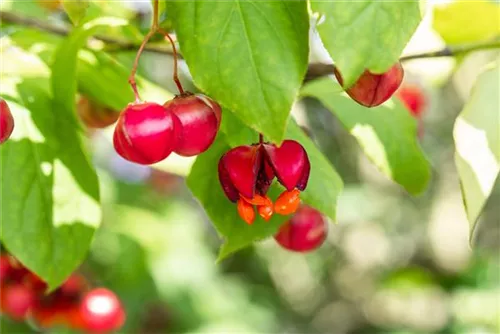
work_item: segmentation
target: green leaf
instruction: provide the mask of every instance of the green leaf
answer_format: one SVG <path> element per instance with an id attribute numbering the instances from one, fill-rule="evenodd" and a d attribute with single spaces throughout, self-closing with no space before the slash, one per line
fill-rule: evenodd
<path id="1" fill-rule="evenodd" d="M 244 123 L 261 132 L 273 141 L 279 142 L 283 139 L 288 118 L 292 104 L 301 85 L 307 67 L 308 55 L 308 15 L 305 1 L 245 1 L 231 0 L 213 2 L 191 1 L 168 1 L 167 5 L 171 15 L 181 48 L 195 82 L 200 88 L 224 106 L 234 111 Z"/>
<path id="2" fill-rule="evenodd" d="M 2 207 L 0 216 L 1 238 L 5 247 L 25 265 L 46 281 L 52 287 L 59 285 L 79 264 L 85 256 L 95 229 L 100 221 L 100 212 L 97 180 L 94 170 L 83 152 L 74 123 L 67 121 L 65 117 L 60 117 L 51 99 L 48 78 L 30 78 L 16 84 L 15 89 L 18 95 L 16 99 L 7 97 L 7 102 L 12 110 L 16 125 L 13 135 L 10 140 L 0 148 L 1 160 L 1 185 L 0 200 Z M 3 81 L 3 85 L 9 84 Z"/>
<path id="3" fill-rule="evenodd" d="M 254 141 L 242 142 L 243 138 L 236 131 L 232 131 L 227 135 L 219 135 L 216 141 L 208 151 L 198 157 L 187 180 L 188 186 L 194 195 L 200 202 L 217 229 L 226 241 L 219 252 L 219 260 L 242 248 L 246 247 L 255 242 L 274 235 L 281 224 L 290 217 L 274 215 L 270 221 L 265 223 L 258 215 L 253 225 L 247 225 L 238 215 L 236 205 L 230 202 L 225 196 L 218 180 L 217 167 L 220 157 L 232 147 L 245 144 L 250 144 Z M 286 137 L 299 141 L 307 150 L 311 164 L 311 172 L 307 188 L 301 195 L 303 202 L 318 209 L 333 220 L 335 220 L 337 198 L 342 188 L 342 182 L 336 171 L 311 141 L 294 122 L 290 122 Z M 233 123 L 227 125 L 229 129 L 239 129 L 241 133 L 245 133 L 256 141 L 258 137 L 257 133 L 246 127 L 236 117 Z M 276 183 L 271 187 L 269 195 L 274 201 L 284 189 Z M 231 147 L 226 143 L 232 143 Z"/>
<path id="4" fill-rule="evenodd" d="M 345 1 L 333 1 L 311 0 L 311 7 L 313 12 L 319 15 L 317 29 L 323 43 L 342 75 L 346 87 L 352 86 L 366 68 L 374 73 L 382 73 L 386 71 L 397 62 L 404 48 L 420 22 L 419 0 L 403 1 L 379 1 L 375 0 Z"/>
<path id="5" fill-rule="evenodd" d="M 76 119 L 75 108 L 75 96 L 77 89 L 76 73 L 78 50 L 84 46 L 88 38 L 97 32 L 99 29 L 104 27 L 126 25 L 128 21 L 115 18 L 104 17 L 86 23 L 80 28 L 74 30 L 60 46 L 55 54 L 52 69 L 52 86 L 55 103 L 65 110 L 64 114 L 68 117 Z"/>
<path id="6" fill-rule="evenodd" d="M 476 83 L 468 102 L 456 120 L 454 128 L 455 152 L 455 161 L 460 178 L 463 198 L 470 226 L 470 238 L 472 238 L 475 226 L 483 208 L 491 192 L 500 171 L 500 103 L 498 97 L 500 90 L 500 70 L 498 66 L 481 74 Z"/>
<path id="7" fill-rule="evenodd" d="M 79 91 L 83 94 L 102 105 L 112 108 L 114 110 L 122 110 L 128 104 L 134 100 L 133 92 L 128 82 L 128 78 L 131 70 L 109 55 L 103 52 L 80 50 L 79 55 L 78 68 L 77 72 L 78 86 Z M 163 88 L 140 76 L 136 76 L 137 85 L 142 98 L 147 101 L 153 101 L 159 103 L 163 103 L 175 96 Z"/>
<path id="8" fill-rule="evenodd" d="M 78 25 L 80 22 L 85 16 L 87 10 L 89 6 L 89 1 L 87 0 L 62 0 L 62 4 L 65 11 L 68 15 L 74 25 Z"/>
<path id="9" fill-rule="evenodd" d="M 293 139 L 301 143 L 307 151 L 311 165 L 311 170 L 308 184 L 306 189 L 300 194 L 303 202 L 317 209 L 329 217 L 334 221 L 336 220 L 336 209 L 338 196 L 342 190 L 343 186 L 342 180 L 332 165 L 311 140 L 294 121 L 291 121 L 287 130 L 287 138 Z"/>
<path id="10" fill-rule="evenodd" d="M 79 92 L 102 105 L 118 111 L 123 109 L 127 104 L 134 100 L 133 92 L 128 82 L 128 78 L 131 70 L 115 58 L 104 52 L 81 49 L 78 53 L 77 76 L 77 83 Z M 28 52 L 34 53 L 32 47 L 35 43 L 40 47 L 36 49 L 36 53 L 46 64 L 51 64 L 55 53 L 57 44 L 61 39 L 42 32 L 31 30 L 20 30 L 5 38 L 6 43 L 10 41 L 10 45 L 14 44 L 24 49 Z M 173 94 L 141 76 L 135 76 L 142 99 L 161 103 L 172 98 Z M 13 73 L 24 75 L 29 71 L 34 71 L 33 67 L 37 63 L 32 59 L 28 61 L 19 61 L 15 54 L 4 54 L 4 60 L 8 57 L 9 67 L 0 68 L 0 74 Z M 41 61 L 36 56 L 37 61 Z M 47 72 L 44 67 L 43 71 Z"/>
<path id="11" fill-rule="evenodd" d="M 433 28 L 439 33 L 446 43 L 451 45 L 456 44 L 469 43 L 487 40 L 497 37 L 500 33 L 500 26 L 499 22 L 500 12 L 500 4 L 494 2 L 490 0 L 479 0 L 477 1 L 455 1 L 438 4 L 433 7 Z"/>
<path id="12" fill-rule="evenodd" d="M 81 128 L 75 114 L 76 74 L 77 53 L 88 37 L 102 24 L 109 25 L 117 22 L 106 19 L 90 22 L 77 29 L 61 43 L 54 57 L 50 81 L 46 76 L 2 78 L 2 90 L 12 109 L 17 124 L 12 138 L 1 147 L 2 167 L 2 240 L 7 249 L 25 265 L 48 283 L 51 289 L 63 282 L 83 260 L 90 244 L 94 230 L 98 227 L 101 219 L 98 182 L 95 171 L 83 147 Z"/>
<path id="13" fill-rule="evenodd" d="M 426 187 L 430 178 L 430 166 L 417 142 L 417 131 L 416 122 L 402 104 L 395 98 L 377 108 L 366 108 L 353 101 L 345 94 L 340 86 L 331 79 L 327 78 L 314 81 L 306 85 L 300 93 L 304 96 L 309 96 L 317 98 L 337 117 L 356 139 L 366 154 L 382 172 L 404 187 L 411 194 L 421 193 Z"/>

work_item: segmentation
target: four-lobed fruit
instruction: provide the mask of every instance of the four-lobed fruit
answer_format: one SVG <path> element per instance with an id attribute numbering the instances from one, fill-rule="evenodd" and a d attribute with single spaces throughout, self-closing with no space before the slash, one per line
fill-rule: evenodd
<path id="1" fill-rule="evenodd" d="M 77 104 L 77 113 L 82 121 L 87 127 L 92 128 L 104 128 L 116 122 L 119 116 L 119 113 L 106 107 L 100 105 L 84 96 L 81 96 Z"/>
<path id="2" fill-rule="evenodd" d="M 11 112 L 10 109 L 5 100 L 1 99 L 0 100 L 0 144 L 4 143 L 7 139 L 8 140 L 12 133 L 14 128 L 14 120 Z"/>
<path id="3" fill-rule="evenodd" d="M 310 171 L 310 164 L 307 153 L 301 144 L 292 140 L 285 140 L 279 147 L 270 143 L 261 143 L 236 147 L 228 151 L 220 158 L 218 166 L 218 175 L 221 186 L 227 198 L 233 202 L 237 202 L 237 209 L 240 217 L 249 224 L 253 224 L 255 217 L 254 204 L 260 216 L 265 220 L 269 220 L 274 212 L 285 215 L 295 212 L 300 202 L 299 193 L 306 189 Z M 286 189 L 280 196 L 274 206 L 266 194 L 275 176 Z"/>
<path id="4" fill-rule="evenodd" d="M 221 116 L 221 108 L 217 102 L 202 94 L 195 94 L 188 93 L 177 96 L 163 105 L 167 111 L 176 115 L 180 122 L 181 126 L 178 143 L 174 150 L 174 152 L 182 156 L 194 156 L 206 151 L 213 142 L 220 126 Z"/>
<path id="5" fill-rule="evenodd" d="M 116 330 L 122 326 L 125 320 L 125 312 L 120 302 L 114 293 L 104 288 L 98 288 L 85 295 L 80 305 L 80 312 L 84 326 L 87 329 L 94 332 L 104 332 Z"/>
<path id="6" fill-rule="evenodd" d="M 152 164 L 161 161 L 171 154 L 177 145 L 179 137 L 180 122 L 176 116 L 159 104 L 146 102 L 147 103 L 130 103 L 120 115 L 114 133 L 113 142 L 116 151 L 124 158 L 130 161 L 141 164 Z"/>
<path id="7" fill-rule="evenodd" d="M 399 61 L 383 74 L 375 74 L 366 70 L 351 87 L 344 87 L 347 93 L 353 100 L 366 107 L 374 107 L 379 105 L 386 101 L 396 92 L 402 81 L 404 75 L 404 71 Z M 343 87 L 343 79 L 341 73 L 335 68 L 334 72 L 337 79 Z"/>
<path id="8" fill-rule="evenodd" d="M 311 207 L 303 205 L 297 211 L 291 219 L 281 226 L 278 232 L 274 237 L 277 242 L 283 247 L 288 250 L 298 252 L 306 252 L 314 250 L 321 246 L 326 239 L 328 228 L 327 222 L 320 212 Z"/>

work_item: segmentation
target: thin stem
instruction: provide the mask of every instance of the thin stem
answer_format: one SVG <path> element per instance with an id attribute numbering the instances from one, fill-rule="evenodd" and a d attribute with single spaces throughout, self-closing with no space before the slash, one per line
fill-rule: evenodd
<path id="1" fill-rule="evenodd" d="M 155 0 L 153 4 L 153 20 L 151 30 L 155 30 L 158 28 L 159 24 L 158 25 L 159 7 L 159 0 Z"/>
<path id="2" fill-rule="evenodd" d="M 173 80 L 175 83 L 178 89 L 180 94 L 183 95 L 185 91 L 184 90 L 178 76 L 178 55 L 174 41 L 168 33 L 162 29 L 158 29 L 158 31 L 166 37 L 169 41 L 172 47 L 173 53 L 174 68 L 173 71 Z"/>
<path id="3" fill-rule="evenodd" d="M 486 42 L 474 43 L 465 45 L 453 46 L 446 47 L 443 49 L 437 51 L 427 52 L 405 56 L 400 58 L 400 61 L 406 61 L 416 59 L 425 58 L 429 58 L 446 57 L 455 56 L 481 50 L 487 50 L 496 49 L 500 48 L 500 40 L 496 39 L 494 40 L 490 40 Z"/>
<path id="4" fill-rule="evenodd" d="M 259 142 L 261 145 L 264 141 L 264 137 L 262 133 L 259 133 Z"/>
<path id="5" fill-rule="evenodd" d="M 447 57 L 465 54 L 476 51 L 494 49 L 500 49 L 500 40 L 497 39 L 479 43 L 472 43 L 461 45 L 446 47 L 440 50 L 405 56 L 400 59 L 402 61 L 425 58 Z M 7 23 L 20 25 L 62 36 L 66 36 L 70 33 L 70 29 L 66 26 L 55 25 L 41 20 L 32 18 L 7 11 L 0 11 L 0 20 Z M 115 52 L 133 50 L 137 49 L 138 45 L 125 40 L 113 38 L 108 36 L 97 35 L 92 37 L 105 43 L 105 48 Z M 319 77 L 332 74 L 334 68 L 332 64 L 317 63 L 309 64 L 305 81 Z M 145 46 L 143 42 L 139 47 L 143 46 L 141 51 L 155 52 L 161 54 L 173 54 L 174 52 L 167 48 L 156 46 Z M 154 11 L 157 13 L 153 15 L 153 24 L 158 24 L 158 1 L 154 1 Z M 175 51 L 176 58 L 178 59 L 182 57 Z"/>
<path id="6" fill-rule="evenodd" d="M 140 57 L 146 45 L 150 38 L 154 35 L 156 31 L 152 30 L 150 30 L 147 35 L 146 35 L 137 52 L 132 68 L 128 81 L 132 88 L 134 92 L 135 98 L 135 102 L 138 103 L 141 101 L 137 88 L 135 77 L 137 70 Z"/>
<path id="7" fill-rule="evenodd" d="M 158 28 L 158 13 L 159 3 L 158 5 L 159 0 L 155 0 L 153 6 L 153 18 L 152 25 L 150 30 L 144 38 L 137 52 L 128 81 L 132 88 L 134 92 L 135 98 L 135 102 L 138 103 L 141 101 L 140 96 L 138 92 L 137 85 L 135 78 L 139 62 L 140 57 L 147 43 L 153 35 L 157 32 Z"/>
<path id="8" fill-rule="evenodd" d="M 70 33 L 70 29 L 66 26 L 56 25 L 37 19 L 20 15 L 6 11 L 0 11 L 0 21 L 23 26 L 61 36 L 66 36 Z M 140 46 L 139 44 L 122 39 L 101 35 L 93 35 L 93 39 L 101 41 L 105 44 L 103 50 L 111 52 L 116 52 L 137 50 Z M 157 45 L 145 45 L 144 51 L 161 54 L 172 54 L 172 49 Z M 177 56 L 181 58 L 180 55 Z"/>

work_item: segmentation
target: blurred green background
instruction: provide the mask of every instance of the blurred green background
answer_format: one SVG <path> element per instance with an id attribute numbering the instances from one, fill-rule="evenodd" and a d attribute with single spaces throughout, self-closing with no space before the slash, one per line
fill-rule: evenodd
<path id="1" fill-rule="evenodd" d="M 292 111 L 300 124 L 307 128 L 320 148 L 335 166 L 346 184 L 338 204 L 338 225 L 331 224 L 328 239 L 318 251 L 306 255 L 290 253 L 282 249 L 271 239 L 239 252 L 220 263 L 215 263 L 221 241 L 201 208 L 190 194 L 183 179 L 192 160 L 171 158 L 167 163 L 151 168 L 128 163 L 114 153 L 108 130 L 90 131 L 89 136 L 101 182 L 104 221 L 95 238 L 88 259 L 80 269 L 94 285 L 108 287 L 120 295 L 127 312 L 127 321 L 122 333 L 414 333 L 500 333 L 500 185 L 498 181 L 481 218 L 470 248 L 468 238 L 468 227 L 454 162 L 453 125 L 481 68 L 499 55 L 493 51 L 475 53 L 462 58 L 426 59 L 405 62 L 405 83 L 420 84 L 428 99 L 423 116 L 424 131 L 421 144 L 433 167 L 431 186 L 421 197 L 412 197 L 379 173 L 361 152 L 356 142 L 331 114 L 317 101 L 310 99 L 300 101 Z M 175 91 L 171 78 L 171 58 L 149 53 L 144 55 L 140 70 L 142 75 L 171 91 Z M 445 42 L 432 27 L 430 9 L 404 54 L 410 54 L 443 48 Z M 149 27 L 150 2 L 136 2 L 124 7 L 124 16 L 134 15 L 139 30 Z M 327 56 L 316 35 L 311 32 L 311 61 L 327 61 Z M 2 317 L 2 332 L 7 333 L 31 332 L 27 325 L 12 323 Z M 457 16 L 449 14 L 446 27 L 455 40 L 467 27 L 451 20 Z M 133 50 L 116 56 L 125 63 L 132 61 L 134 55 Z M 47 13 L 23 7 L 18 11 L 41 17 Z M 190 77 L 185 64 L 181 64 L 184 79 Z M 52 13 L 49 20 L 61 20 L 60 13 Z"/>

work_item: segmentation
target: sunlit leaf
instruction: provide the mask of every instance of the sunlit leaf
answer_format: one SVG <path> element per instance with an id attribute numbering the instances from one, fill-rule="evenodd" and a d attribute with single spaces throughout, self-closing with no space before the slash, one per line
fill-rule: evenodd
<path id="1" fill-rule="evenodd" d="M 330 78 L 312 81 L 302 89 L 301 94 L 317 98 L 334 114 L 357 140 L 365 153 L 383 173 L 401 185 L 409 192 L 413 194 L 421 193 L 427 186 L 430 176 L 430 166 L 417 142 L 417 129 L 416 122 L 402 104 L 395 98 L 376 108 L 366 108 L 355 102 L 345 94 L 340 86 Z"/>
<path id="2" fill-rule="evenodd" d="M 435 5 L 433 9 L 433 27 L 441 36 L 447 44 L 456 44 L 476 42 L 491 39 L 497 37 L 500 33 L 500 4 L 491 0 L 461 1 L 456 0 Z"/>
<path id="3" fill-rule="evenodd" d="M 308 15 L 305 1 L 248 1 L 231 0 L 210 2 L 196 1 L 167 1 L 167 8 L 171 14 L 182 52 L 197 85 L 221 104 L 231 110 L 247 125 L 261 132 L 274 141 L 279 142 L 283 139 L 287 122 L 291 107 L 301 85 L 306 70 L 308 58 Z"/>
<path id="4" fill-rule="evenodd" d="M 85 15 L 87 10 L 89 6 L 89 1 L 87 0 L 62 0 L 62 4 L 64 9 L 73 23 L 73 24 L 78 25 Z"/>
<path id="5" fill-rule="evenodd" d="M 382 1 L 372 0 L 350 1 L 334 1 L 312 0 L 311 5 L 312 10 L 318 17 L 317 29 L 323 43 L 342 75 L 346 86 L 351 86 L 366 68 L 375 73 L 382 73 L 386 71 L 397 62 L 403 50 L 420 22 L 419 0 L 405 1 Z"/>
<path id="6" fill-rule="evenodd" d="M 472 238 L 474 229 L 483 208 L 491 192 L 500 171 L 500 101 L 497 97 L 500 91 L 500 70 L 498 66 L 481 74 L 476 83 L 469 100 L 455 122 L 454 131 L 455 146 L 456 150 L 455 161 L 460 178 L 463 198 L 470 226 L 470 237 Z"/>

